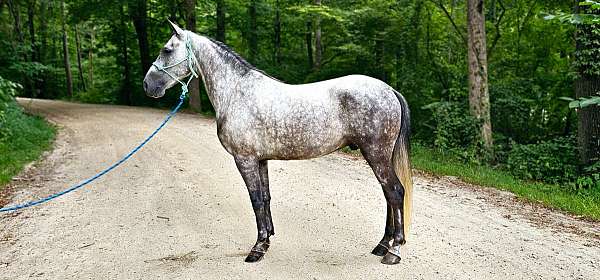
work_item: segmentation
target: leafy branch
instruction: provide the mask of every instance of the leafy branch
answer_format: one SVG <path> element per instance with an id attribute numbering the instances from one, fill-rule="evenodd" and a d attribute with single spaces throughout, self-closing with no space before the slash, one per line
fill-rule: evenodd
<path id="1" fill-rule="evenodd" d="M 598 92 L 597 95 L 586 97 L 581 97 L 577 99 L 575 99 L 568 97 L 560 97 L 561 100 L 569 101 L 569 108 L 574 109 L 578 109 L 585 108 L 591 106 L 600 106 L 600 92 Z"/>
<path id="2" fill-rule="evenodd" d="M 558 21 L 562 23 L 577 24 L 596 24 L 600 23 L 600 15 L 595 14 L 583 13 L 573 13 L 575 14 L 559 12 L 558 13 L 545 16 L 544 19 L 549 20 L 554 20 Z M 579 6 L 588 6 L 589 11 L 600 11 L 600 2 L 589 0 L 579 2 Z"/>

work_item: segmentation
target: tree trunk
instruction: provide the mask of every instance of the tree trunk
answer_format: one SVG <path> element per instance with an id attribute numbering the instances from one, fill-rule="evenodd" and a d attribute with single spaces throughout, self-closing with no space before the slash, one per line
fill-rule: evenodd
<path id="1" fill-rule="evenodd" d="M 412 50 L 414 53 L 412 54 L 413 58 L 414 65 L 413 65 L 416 70 L 420 66 L 420 62 L 419 57 L 420 57 L 419 48 L 421 24 L 423 1 L 417 1 L 415 8 L 414 14 L 411 20 L 411 24 L 415 27 L 414 30 L 414 39 L 412 43 Z"/>
<path id="2" fill-rule="evenodd" d="M 136 0 L 135 5 L 131 10 L 133 11 L 133 23 L 135 28 L 138 41 L 140 56 L 142 71 L 142 76 L 144 76 L 150 67 L 151 65 L 149 46 L 148 34 L 147 29 L 147 0 Z"/>
<path id="3" fill-rule="evenodd" d="M 95 28 L 96 27 L 92 26 L 90 34 L 90 44 L 88 48 L 88 61 L 89 66 L 88 79 L 91 88 L 95 87 L 94 86 L 94 75 L 93 50 L 95 46 Z"/>
<path id="4" fill-rule="evenodd" d="M 577 98 L 588 97 L 596 95 L 600 95 L 600 66 L 597 65 L 597 58 L 594 54 L 600 50 L 600 34 L 596 31 L 600 29 L 600 24 L 582 24 L 577 26 L 576 39 L 576 64 L 578 67 L 579 77 L 575 82 L 575 93 Z M 600 106 L 593 105 L 587 107 L 578 109 L 578 142 L 580 150 L 580 160 L 583 165 L 589 165 L 600 160 Z M 576 11 L 582 13 L 587 13 L 588 8 L 577 5 Z M 593 12 L 595 15 L 599 12 Z"/>
<path id="5" fill-rule="evenodd" d="M 123 62 L 122 60 L 123 72 L 123 82 L 121 86 L 120 93 L 120 99 L 121 103 L 131 106 L 133 103 L 132 92 L 130 88 L 131 82 L 131 73 L 129 60 L 127 35 L 128 33 L 126 22 L 126 17 L 123 5 L 119 3 L 120 9 L 120 25 L 118 31 L 121 35 L 121 43 L 120 45 Z M 94 33 L 92 31 L 92 42 L 94 37 Z M 91 51 L 89 54 L 91 58 L 92 56 Z M 92 72 L 90 72 L 90 75 L 93 75 Z"/>
<path id="6" fill-rule="evenodd" d="M 71 72 L 69 59 L 68 42 L 68 36 L 67 36 L 65 6 L 64 0 L 61 3 L 62 27 L 62 37 L 63 55 L 63 59 L 66 77 L 67 94 L 71 100 L 73 97 L 73 89 Z"/>
<path id="7" fill-rule="evenodd" d="M 276 11 L 274 23 L 274 61 L 276 65 L 280 65 L 281 63 L 281 28 L 280 7 L 279 0 L 277 0 L 276 3 L 276 8 L 275 6 Z"/>
<path id="8" fill-rule="evenodd" d="M 248 39 L 249 49 L 249 59 L 251 63 L 256 63 L 258 52 L 258 44 L 257 21 L 257 9 L 256 0 L 251 0 L 248 7 L 249 21 Z"/>
<path id="9" fill-rule="evenodd" d="M 454 49 L 452 43 L 452 42 L 454 38 L 453 33 L 449 32 L 447 34 L 447 41 L 448 61 L 450 62 L 454 61 L 453 58 Z M 454 19 L 454 13 L 456 8 L 457 2 L 457 0 L 453 0 L 451 1 L 450 12 L 450 17 Z M 453 27 L 451 22 L 449 20 L 448 25 L 448 30 L 452 29 Z"/>
<path id="10" fill-rule="evenodd" d="M 31 61 L 39 61 L 36 43 L 35 40 L 35 34 L 34 17 L 34 13 L 36 2 L 35 0 L 32 0 L 28 1 L 28 25 L 30 37 L 31 51 Z"/>
<path id="11" fill-rule="evenodd" d="M 198 112 L 202 112 L 202 105 L 199 87 L 199 82 L 198 78 L 193 78 L 189 85 L 189 104 L 192 109 Z M 186 12 L 186 28 L 194 33 L 196 30 L 196 21 L 195 4 L 195 0 L 185 0 Z"/>
<path id="12" fill-rule="evenodd" d="M 312 38 L 312 22 L 309 20 L 307 20 L 306 25 L 306 29 L 305 38 L 307 49 L 307 54 L 308 68 L 311 69 L 313 68 L 313 57 Z"/>
<path id="13" fill-rule="evenodd" d="M 469 97 L 470 111 L 472 115 L 481 121 L 481 137 L 486 151 L 492 156 L 493 150 L 492 129 L 490 115 L 490 107 L 488 83 L 488 72 L 486 42 L 484 0 L 467 0 L 468 47 Z"/>
<path id="14" fill-rule="evenodd" d="M 7 3 L 9 8 L 9 12 L 10 12 L 14 20 L 13 30 L 17 39 L 19 43 L 23 43 L 24 42 L 23 33 L 21 32 L 21 28 L 20 9 L 18 3 L 18 1 L 10 0 L 8 0 Z"/>
<path id="15" fill-rule="evenodd" d="M 600 160 L 600 106 L 596 105 L 592 105 L 585 108 L 578 109 L 578 142 L 580 149 L 581 164 L 588 165 L 599 160 Z M 600 92 L 600 76 L 596 75 L 582 75 L 575 83 L 576 98 L 585 97 L 596 95 Z"/>
<path id="16" fill-rule="evenodd" d="M 79 31 L 77 25 L 75 25 L 75 35 L 77 56 L 78 70 L 79 78 L 81 83 L 81 87 L 83 91 L 86 91 L 86 87 L 83 73 L 82 62 L 81 48 L 79 35 Z"/>
<path id="17" fill-rule="evenodd" d="M 52 13 L 48 10 L 52 8 L 52 7 L 48 5 L 48 1 L 42 0 L 40 3 L 38 13 L 39 27 L 38 31 L 39 37 L 39 47 L 37 51 L 38 61 L 43 64 L 46 64 L 47 58 L 48 40 L 47 42 L 48 34 L 48 18 L 50 18 L 49 14 Z M 46 87 L 47 73 L 44 78 L 36 80 L 36 89 L 37 87 L 36 96 L 38 98 L 45 98 L 46 94 L 45 85 Z"/>
<path id="18" fill-rule="evenodd" d="M 41 37 L 40 40 L 40 46 L 38 50 L 38 60 L 43 64 L 46 60 L 47 37 L 48 21 L 47 17 L 48 1 L 44 0 L 40 2 L 39 17 L 38 15 L 39 21 L 39 32 Z"/>
<path id="19" fill-rule="evenodd" d="M 319 70 L 321 66 L 322 62 L 322 42 L 321 19 L 320 15 L 317 15 L 315 21 L 315 58 L 314 69 Z M 320 6 L 321 4 L 321 0 L 315 0 L 314 3 L 315 5 Z"/>
<path id="20" fill-rule="evenodd" d="M 35 16 L 34 12 L 36 1 L 34 0 L 28 0 L 27 3 L 27 15 L 28 19 L 27 20 L 28 29 L 30 37 L 30 60 L 28 61 L 34 62 L 39 61 L 37 55 L 37 48 L 35 40 L 35 31 L 34 20 Z M 30 96 L 37 97 L 37 92 L 36 85 L 37 87 L 36 77 L 28 77 L 25 82 L 25 86 L 29 92 Z"/>
<path id="21" fill-rule="evenodd" d="M 216 40 L 225 43 L 226 41 L 226 21 L 225 5 L 224 0 L 217 0 L 216 3 L 216 23 L 217 27 L 216 36 Z"/>

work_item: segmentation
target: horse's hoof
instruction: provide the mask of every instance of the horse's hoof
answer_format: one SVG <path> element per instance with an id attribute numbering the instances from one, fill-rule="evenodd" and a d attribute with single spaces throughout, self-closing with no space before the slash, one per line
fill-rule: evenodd
<path id="1" fill-rule="evenodd" d="M 253 263 L 258 262 L 262 259 L 265 253 L 257 252 L 251 251 L 247 257 L 246 256 L 245 262 L 249 263 Z"/>
<path id="2" fill-rule="evenodd" d="M 397 264 L 399 263 L 401 259 L 400 257 L 388 252 L 383 258 L 381 261 L 382 264 L 392 265 Z"/>
<path id="3" fill-rule="evenodd" d="M 388 252 L 388 248 L 387 248 L 380 244 L 378 244 L 372 251 L 371 253 L 374 255 L 379 256 L 383 256 Z"/>

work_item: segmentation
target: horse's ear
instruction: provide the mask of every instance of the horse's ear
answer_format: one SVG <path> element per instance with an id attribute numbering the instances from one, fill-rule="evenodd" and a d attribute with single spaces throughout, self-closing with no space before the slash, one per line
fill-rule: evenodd
<path id="1" fill-rule="evenodd" d="M 174 35 L 175 35 L 180 38 L 182 38 L 183 34 L 184 31 L 178 26 L 174 23 L 167 19 L 170 25 L 172 31 Z"/>

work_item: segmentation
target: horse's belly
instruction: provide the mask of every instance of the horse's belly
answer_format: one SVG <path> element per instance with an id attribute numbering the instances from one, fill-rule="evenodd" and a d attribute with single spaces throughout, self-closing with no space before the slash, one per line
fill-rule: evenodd
<path id="1" fill-rule="evenodd" d="M 291 127 L 279 127 L 270 129 L 266 134 L 265 142 L 260 145 L 262 149 L 261 153 L 268 159 L 305 159 L 317 157 L 328 154 L 336 150 L 345 144 L 344 128 L 341 124 L 335 123 L 321 124 L 317 123 L 305 124 L 300 123 Z"/>
<path id="2" fill-rule="evenodd" d="M 244 123 L 244 127 L 229 125 L 225 125 L 219 129 L 218 135 L 219 139 L 226 150 L 233 155 L 239 155 L 252 156 L 262 159 L 277 159 L 281 160 L 296 159 L 305 159 L 317 157 L 331 153 L 346 144 L 346 127 L 339 121 L 333 121 L 330 119 L 326 121 L 319 121 L 315 119 L 304 121 L 300 119 L 295 119 L 289 123 L 279 122 L 270 122 L 258 124 L 255 122 Z"/>

